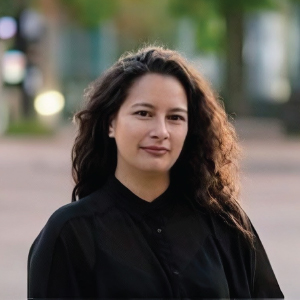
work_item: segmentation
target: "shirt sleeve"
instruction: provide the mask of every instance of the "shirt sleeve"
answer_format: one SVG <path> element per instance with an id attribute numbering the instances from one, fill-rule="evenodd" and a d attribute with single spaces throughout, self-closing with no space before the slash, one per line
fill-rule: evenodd
<path id="1" fill-rule="evenodd" d="M 82 240 L 82 232 L 78 232 L 77 227 L 83 224 L 76 222 L 68 222 L 62 226 L 58 222 L 52 221 L 47 223 L 33 244 L 30 250 L 28 260 L 28 299 L 47 298 L 80 298 L 82 294 L 86 296 L 93 292 L 92 284 L 93 282 L 91 269 L 88 263 L 86 252 L 92 254 L 92 250 L 85 248 L 83 250 L 82 245 L 88 245 L 88 241 Z"/>
<path id="2" fill-rule="evenodd" d="M 254 258 L 255 256 L 254 265 L 253 292 L 253 298 L 272 298 L 283 299 L 284 296 L 280 288 L 274 273 L 267 255 L 265 250 L 259 237 L 255 229 L 251 223 L 253 232 L 255 236 L 254 247 L 255 245 L 254 252 Z"/>

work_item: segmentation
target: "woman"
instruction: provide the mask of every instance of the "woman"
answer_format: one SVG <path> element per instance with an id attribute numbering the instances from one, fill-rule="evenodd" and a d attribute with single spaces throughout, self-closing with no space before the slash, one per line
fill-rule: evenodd
<path id="1" fill-rule="evenodd" d="M 76 183 L 73 193 L 73 202 L 57 210 L 52 216 L 31 247 L 28 264 L 28 295 L 33 298 L 259 298 L 284 298 L 266 254 L 257 234 L 238 202 L 238 157 L 239 151 L 234 130 L 228 121 L 224 110 L 206 82 L 197 71 L 176 52 L 157 47 L 148 47 L 122 57 L 96 81 L 92 84 L 86 94 L 87 102 L 85 108 L 75 115 L 79 130 L 73 149 L 73 177 Z"/>

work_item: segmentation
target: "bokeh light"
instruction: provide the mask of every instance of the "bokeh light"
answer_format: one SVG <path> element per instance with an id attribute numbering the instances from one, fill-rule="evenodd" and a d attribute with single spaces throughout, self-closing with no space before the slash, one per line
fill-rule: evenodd
<path id="1" fill-rule="evenodd" d="M 16 33 L 17 29 L 17 24 L 15 19 L 11 17 L 7 16 L 0 18 L 0 38 L 3 39 L 9 39 L 13 37 Z"/>
<path id="2" fill-rule="evenodd" d="M 17 84 L 21 83 L 24 79 L 26 70 L 26 58 L 24 53 L 18 50 L 9 50 L 4 53 L 2 61 L 2 73 L 4 82 L 10 84 Z"/>
<path id="3" fill-rule="evenodd" d="M 63 109 L 65 104 L 65 100 L 63 95 L 57 91 L 48 91 L 43 93 L 42 93 L 37 96 L 34 101 L 34 107 L 35 109 L 40 115 L 47 116 L 53 115 L 59 113 Z"/>

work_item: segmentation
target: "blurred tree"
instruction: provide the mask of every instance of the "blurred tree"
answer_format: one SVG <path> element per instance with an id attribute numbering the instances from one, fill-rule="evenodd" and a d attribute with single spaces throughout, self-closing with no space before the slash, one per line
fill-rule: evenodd
<path id="1" fill-rule="evenodd" d="M 14 1 L 0 0 L 0 17 L 7 16 L 15 16 L 19 8 L 19 3 L 18 1 Z"/>
<path id="2" fill-rule="evenodd" d="M 174 31 L 174 21 L 168 13 L 169 0 L 160 1 L 162 0 L 119 0 L 119 10 L 115 16 L 115 20 L 120 34 L 121 48 L 121 52 L 132 48 L 139 47 L 141 43 L 152 43 L 158 42 L 159 44 L 164 43 L 171 46 L 176 34 Z"/>
<path id="3" fill-rule="evenodd" d="M 275 0 L 253 0 L 249 1 L 241 0 L 174 0 L 170 2 L 170 9 L 173 14 L 178 17 L 188 17 L 193 19 L 197 29 L 197 45 L 199 50 L 206 51 L 213 51 L 221 53 L 225 52 L 226 62 L 226 79 L 224 92 L 226 108 L 229 113 L 235 112 L 239 115 L 249 114 L 244 91 L 243 60 L 242 55 L 243 49 L 244 21 L 245 13 L 251 11 L 262 9 L 274 9 L 279 7 L 281 1 Z"/>
<path id="4" fill-rule="evenodd" d="M 111 18 L 115 14 L 118 7 L 118 0 L 87 0 L 89 1 L 83 0 L 59 0 L 59 1 L 73 19 L 76 20 L 84 26 L 90 28 L 99 26 L 99 22 L 103 20 Z"/>
<path id="5" fill-rule="evenodd" d="M 188 0 L 186 1 L 174 0 L 170 2 L 169 8 L 172 15 L 178 18 L 186 17 L 192 20 L 194 27 L 195 25 L 196 39 L 196 46 L 197 50 L 204 52 L 218 52 L 222 50 L 225 31 L 225 24 L 224 20 L 220 16 L 219 11 L 218 2 L 214 0 L 206 1 L 208 0 Z"/>
<path id="6" fill-rule="evenodd" d="M 168 43 L 172 46 L 172 42 L 176 33 L 173 29 L 174 23 L 170 16 L 185 17 L 192 19 L 195 25 L 197 37 L 196 45 L 198 50 L 224 53 L 226 58 L 226 78 L 225 87 L 223 92 L 226 106 L 228 112 L 235 112 L 240 115 L 248 113 L 247 102 L 245 98 L 242 54 L 243 46 L 244 17 L 246 12 L 262 9 L 272 9 L 280 7 L 281 0 L 167 0 L 87 0 L 58 0 L 67 13 L 76 21 L 88 28 L 97 27 L 102 20 L 113 19 L 119 32 L 120 52 L 135 47 L 142 42 L 150 42 L 161 40 Z"/>
<path id="7" fill-rule="evenodd" d="M 87 28 L 94 28 L 99 26 L 99 23 L 108 19 L 113 19 L 117 28 L 119 35 L 120 52 L 136 47 L 142 42 L 151 42 L 161 40 L 171 42 L 172 38 L 172 25 L 171 18 L 168 14 L 168 10 L 169 0 L 119 0 L 60 0 L 59 1 L 71 18 Z"/>

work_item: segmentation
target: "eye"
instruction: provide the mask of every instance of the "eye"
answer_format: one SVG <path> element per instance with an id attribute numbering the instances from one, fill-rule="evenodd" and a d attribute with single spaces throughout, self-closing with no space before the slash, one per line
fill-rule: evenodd
<path id="1" fill-rule="evenodd" d="M 135 112 L 135 114 L 143 117 L 149 117 L 150 115 L 151 114 L 147 111 L 139 111 Z"/>
<path id="2" fill-rule="evenodd" d="M 179 115 L 172 115 L 168 117 L 170 120 L 176 121 L 181 120 L 181 121 L 185 121 L 185 118 L 183 116 Z"/>

